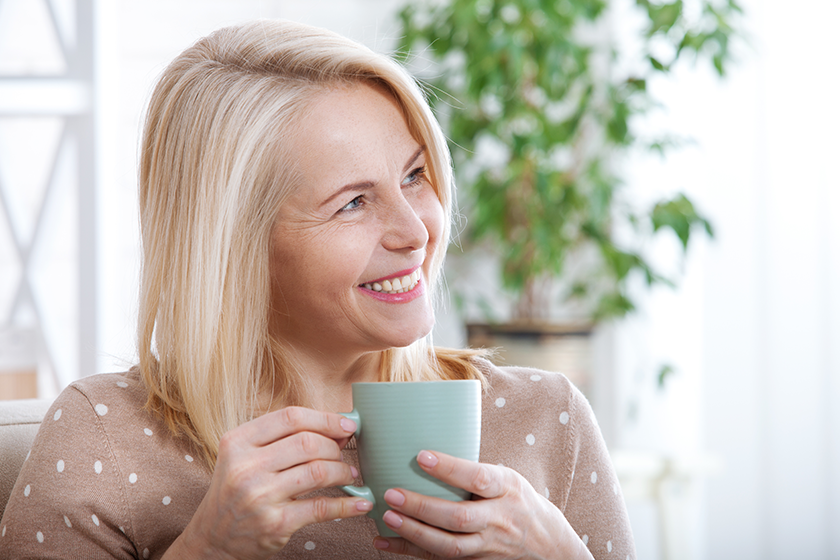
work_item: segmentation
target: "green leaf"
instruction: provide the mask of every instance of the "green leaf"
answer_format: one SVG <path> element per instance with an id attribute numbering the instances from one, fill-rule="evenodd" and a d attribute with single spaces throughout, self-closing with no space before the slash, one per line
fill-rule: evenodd
<path id="1" fill-rule="evenodd" d="M 670 228 L 680 240 L 685 251 L 691 235 L 692 226 L 701 225 L 709 236 L 713 238 L 713 229 L 710 222 L 705 218 L 697 213 L 692 202 L 683 194 L 678 194 L 675 198 L 657 203 L 650 214 L 654 233 L 664 227 Z"/>
<path id="2" fill-rule="evenodd" d="M 501 256 L 502 283 L 515 294 L 537 278 L 563 274 L 572 254 L 584 252 L 588 268 L 570 280 L 569 297 L 585 298 L 596 318 L 619 317 L 634 310 L 627 286 L 630 278 L 640 277 L 649 284 L 674 284 L 643 259 L 640 249 L 653 231 L 672 230 L 685 249 L 698 226 L 712 237 L 712 225 L 683 195 L 675 196 L 636 216 L 622 200 L 620 176 L 615 175 L 615 162 L 630 146 L 662 153 L 677 143 L 665 138 L 639 140 L 636 128 L 657 104 L 647 86 L 652 74 L 668 75 L 680 56 L 688 55 L 713 66 L 720 75 L 728 69 L 740 6 L 733 0 L 699 0 L 697 18 L 687 18 L 685 0 L 635 0 L 649 23 L 635 34 L 640 44 L 629 67 L 644 69 L 628 78 L 606 67 L 622 55 L 592 45 L 591 34 L 579 32 L 599 25 L 606 12 L 607 0 L 406 0 L 400 14 L 399 49 L 401 60 L 426 68 L 431 103 L 451 142 L 460 193 L 468 219 L 462 238 L 469 245 L 479 244 Z M 506 144 L 510 159 L 503 170 L 475 170 L 468 183 L 461 174 L 477 161 L 476 139 L 489 134 Z M 633 237 L 616 246 L 613 222 L 630 224 Z M 501 13 L 508 3 L 517 7 L 520 16 L 505 20 Z M 663 46 L 674 58 L 658 54 Z M 486 99 L 492 99 L 494 110 L 487 110 Z"/>
<path id="3" fill-rule="evenodd" d="M 683 5 L 681 0 L 676 0 L 675 2 L 659 5 L 647 4 L 648 15 L 650 20 L 650 26 L 648 30 L 648 37 L 658 33 L 665 34 L 674 26 L 682 14 Z"/>
<path id="4" fill-rule="evenodd" d="M 652 67 L 657 70 L 661 72 L 666 72 L 670 71 L 670 66 L 663 63 L 658 59 L 656 57 L 649 55 L 647 58 Z"/>
<path id="5" fill-rule="evenodd" d="M 667 379 L 676 373 L 675 369 L 672 365 L 668 364 L 663 364 L 660 368 L 657 377 L 657 385 L 660 389 L 664 389 Z"/>

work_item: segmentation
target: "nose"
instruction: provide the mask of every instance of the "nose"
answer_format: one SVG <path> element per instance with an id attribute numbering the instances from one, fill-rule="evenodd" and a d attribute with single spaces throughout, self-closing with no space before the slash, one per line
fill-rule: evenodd
<path id="1" fill-rule="evenodd" d="M 402 192 L 399 192 L 385 208 L 384 225 L 382 244 L 386 249 L 393 251 L 415 251 L 424 249 L 429 241 L 429 232 L 422 215 L 418 211 L 405 196 Z"/>

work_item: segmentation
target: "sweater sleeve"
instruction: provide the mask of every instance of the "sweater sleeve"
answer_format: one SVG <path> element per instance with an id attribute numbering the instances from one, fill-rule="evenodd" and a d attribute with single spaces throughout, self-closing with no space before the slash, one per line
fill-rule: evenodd
<path id="1" fill-rule="evenodd" d="M 129 510 L 116 463 L 100 417 L 108 412 L 102 404 L 93 403 L 73 385 L 62 392 L 45 417 L 29 455 L 24 464 L 14 487 L 0 525 L 0 547 L 4 552 L 3 557 L 11 559 L 28 558 L 66 559 L 85 558 L 109 558 L 126 559 L 139 557 L 126 533 L 131 533 Z"/>
<path id="2" fill-rule="evenodd" d="M 631 560 L 636 558 L 635 546 L 626 508 L 617 476 L 593 412 L 587 400 L 577 389 L 573 388 L 567 416 L 561 415 L 560 422 L 568 424 L 570 436 L 567 440 L 566 454 L 572 461 L 571 483 L 567 497 L 564 512 L 567 519 L 587 546 L 596 560 L 604 559 Z"/>

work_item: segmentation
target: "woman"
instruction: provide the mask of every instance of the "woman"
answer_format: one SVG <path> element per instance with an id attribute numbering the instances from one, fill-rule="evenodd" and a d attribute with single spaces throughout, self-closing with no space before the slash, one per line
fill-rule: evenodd
<path id="1" fill-rule="evenodd" d="M 139 323 L 139 366 L 127 373 L 94 376 L 78 381 L 62 393 L 47 416 L 3 516 L 0 545 L 12 556 L 151 558 L 366 558 L 411 555 L 423 558 L 634 558 L 632 535 L 612 467 L 588 403 L 562 376 L 533 370 L 496 368 L 474 351 L 431 349 L 425 340 L 433 325 L 433 299 L 447 244 L 452 203 L 450 162 L 445 140 L 417 86 L 399 65 L 333 33 L 292 23 L 263 21 L 220 30 L 185 51 L 166 69 L 152 97 L 144 133 L 140 178 L 140 206 L 144 255 Z M 419 454 L 418 465 L 431 475 L 473 493 L 475 501 L 446 503 L 398 489 L 388 490 L 385 520 L 402 538 L 380 539 L 369 517 L 371 503 L 342 494 L 335 486 L 359 483 L 352 422 L 337 413 L 352 410 L 351 383 L 359 381 L 442 379 L 481 379 L 485 390 L 480 463 L 472 463 L 429 450 Z"/>

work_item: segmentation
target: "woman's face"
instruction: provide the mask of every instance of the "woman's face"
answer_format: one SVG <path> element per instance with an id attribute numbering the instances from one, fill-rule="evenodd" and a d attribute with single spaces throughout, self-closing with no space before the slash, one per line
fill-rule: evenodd
<path id="1" fill-rule="evenodd" d="M 283 339 L 300 349 L 329 357 L 341 353 L 364 352 L 406 346 L 431 331 L 434 320 L 428 282 L 432 257 L 442 241 L 443 208 L 426 174 L 425 149 L 410 134 L 400 108 L 387 92 L 362 83 L 327 90 L 314 101 L 314 108 L 292 140 L 301 181 L 299 187 L 281 208 L 272 232 L 271 259 L 274 327 Z"/>

